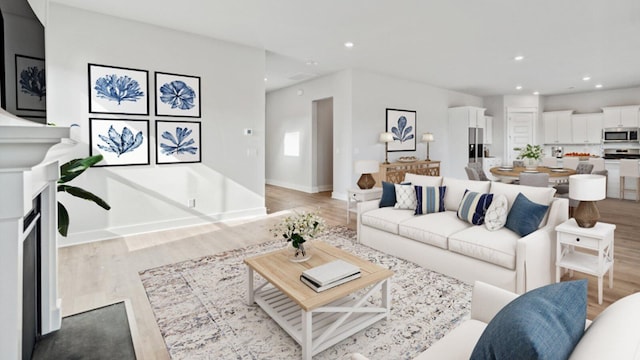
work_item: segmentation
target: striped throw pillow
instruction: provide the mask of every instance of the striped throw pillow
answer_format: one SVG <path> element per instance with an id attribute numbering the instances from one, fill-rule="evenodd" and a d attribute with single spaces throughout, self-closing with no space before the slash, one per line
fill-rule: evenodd
<path id="1" fill-rule="evenodd" d="M 457 214 L 458 218 L 475 225 L 483 225 L 485 214 L 493 199 L 493 194 L 483 194 L 466 190 L 458 209 Z"/>
<path id="2" fill-rule="evenodd" d="M 430 214 L 428 213 L 442 212 L 445 210 L 444 203 L 444 198 L 446 190 L 446 186 L 433 187 L 427 186 L 415 186 L 416 198 L 416 202 L 415 215 Z"/>

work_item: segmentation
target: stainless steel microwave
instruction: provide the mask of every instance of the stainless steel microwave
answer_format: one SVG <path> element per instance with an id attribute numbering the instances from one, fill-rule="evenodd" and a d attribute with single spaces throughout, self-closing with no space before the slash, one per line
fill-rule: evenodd
<path id="1" fill-rule="evenodd" d="M 602 139 L 604 143 L 634 142 L 638 142 L 638 128 L 603 128 L 603 134 Z"/>

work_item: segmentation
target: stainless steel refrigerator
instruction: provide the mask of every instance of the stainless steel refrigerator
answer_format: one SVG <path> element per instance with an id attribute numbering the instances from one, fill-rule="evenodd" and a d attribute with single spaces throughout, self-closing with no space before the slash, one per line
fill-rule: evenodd
<path id="1" fill-rule="evenodd" d="M 483 128 L 468 128 L 469 139 L 468 143 L 469 163 L 473 163 L 475 162 L 482 163 L 484 151 L 483 140 Z"/>

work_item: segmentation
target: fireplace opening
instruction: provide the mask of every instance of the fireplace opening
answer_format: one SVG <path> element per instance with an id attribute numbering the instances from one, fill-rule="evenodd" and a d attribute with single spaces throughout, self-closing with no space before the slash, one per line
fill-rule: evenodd
<path id="1" fill-rule="evenodd" d="M 39 194 L 33 201 L 32 210 L 25 216 L 23 220 L 25 237 L 23 243 L 23 299 L 22 303 L 23 307 L 22 326 L 22 359 L 31 359 L 32 354 L 36 341 L 42 335 L 41 323 L 42 319 L 41 314 L 41 236 L 41 199 Z"/>

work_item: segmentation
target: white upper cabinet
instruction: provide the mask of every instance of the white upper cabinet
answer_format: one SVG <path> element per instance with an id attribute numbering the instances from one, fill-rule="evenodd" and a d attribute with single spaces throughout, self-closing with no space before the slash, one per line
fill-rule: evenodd
<path id="1" fill-rule="evenodd" d="M 493 132 L 493 117 L 491 116 L 485 116 L 484 137 L 484 144 L 492 144 Z"/>
<path id="2" fill-rule="evenodd" d="M 460 107 L 461 111 L 463 115 L 462 116 L 468 118 L 468 128 L 485 128 L 485 117 L 484 113 L 486 109 L 470 106 L 466 106 L 464 107 Z"/>
<path id="3" fill-rule="evenodd" d="M 571 119 L 572 143 L 581 144 L 596 144 L 601 142 L 603 122 L 603 113 L 594 113 L 592 114 L 580 114 L 572 115 Z"/>
<path id="4" fill-rule="evenodd" d="M 603 107 L 604 120 L 603 121 L 603 127 L 607 128 L 624 127 L 639 127 L 640 105 L 633 105 L 630 106 Z"/>
<path id="5" fill-rule="evenodd" d="M 571 115 L 574 110 L 568 110 L 566 111 L 560 111 L 544 112 L 543 115 L 544 139 L 544 144 L 569 144 L 573 142 L 572 135 Z"/>

